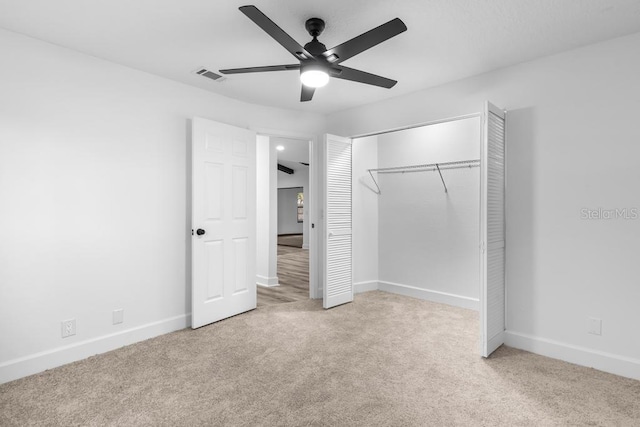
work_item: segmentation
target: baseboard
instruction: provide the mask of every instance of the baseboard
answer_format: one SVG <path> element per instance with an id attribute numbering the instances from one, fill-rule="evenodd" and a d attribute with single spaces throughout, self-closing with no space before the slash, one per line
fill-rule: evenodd
<path id="1" fill-rule="evenodd" d="M 302 245 L 302 249 L 308 250 L 309 249 L 309 245 L 310 244 L 306 243 Z"/>
<path id="2" fill-rule="evenodd" d="M 256 275 L 256 282 L 258 286 L 267 287 L 274 287 L 279 286 L 279 280 L 277 276 L 275 277 L 267 277 L 260 275 Z"/>
<path id="3" fill-rule="evenodd" d="M 505 331 L 505 344 L 512 347 L 575 364 L 634 379 L 640 380 L 640 360 L 564 343 L 513 331 Z"/>
<path id="4" fill-rule="evenodd" d="M 434 302 L 442 303 L 458 307 L 479 311 L 479 300 L 473 298 L 437 291 L 419 288 L 413 286 L 389 282 L 383 281 L 379 281 L 379 290 Z"/>
<path id="5" fill-rule="evenodd" d="M 358 282 L 353 284 L 353 289 L 355 294 L 360 293 L 371 291 L 379 290 L 379 286 L 378 281 L 364 281 L 362 282 Z"/>
<path id="6" fill-rule="evenodd" d="M 94 355 L 107 352 L 128 345 L 188 327 L 191 323 L 191 317 L 190 313 L 150 323 L 115 333 L 87 340 L 20 358 L 11 360 L 0 364 L 0 384 L 31 375 L 76 361 L 84 359 Z"/>

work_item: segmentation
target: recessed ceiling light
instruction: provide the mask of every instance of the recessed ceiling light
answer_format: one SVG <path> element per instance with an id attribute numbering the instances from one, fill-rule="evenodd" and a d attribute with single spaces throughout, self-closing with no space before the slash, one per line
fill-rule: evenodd
<path id="1" fill-rule="evenodd" d="M 276 148 L 278 151 L 282 151 L 286 148 L 285 147 L 281 145 L 277 145 L 279 146 L 276 146 Z"/>

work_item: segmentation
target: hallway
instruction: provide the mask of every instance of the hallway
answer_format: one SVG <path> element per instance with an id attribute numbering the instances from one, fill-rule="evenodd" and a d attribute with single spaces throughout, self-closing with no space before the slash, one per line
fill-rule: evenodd
<path id="1" fill-rule="evenodd" d="M 278 245 L 278 255 L 277 272 L 280 286 L 269 288 L 258 286 L 257 291 L 257 307 L 286 303 L 309 299 L 309 251 L 305 249 L 290 246 Z"/>

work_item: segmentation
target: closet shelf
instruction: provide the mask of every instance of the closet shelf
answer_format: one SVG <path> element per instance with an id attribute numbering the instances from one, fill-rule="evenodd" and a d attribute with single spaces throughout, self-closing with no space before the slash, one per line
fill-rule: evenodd
<path id="1" fill-rule="evenodd" d="M 372 172 L 383 173 L 396 173 L 415 172 L 438 171 L 444 187 L 445 193 L 448 192 L 444 179 L 441 172 L 442 169 L 452 169 L 468 167 L 475 167 L 480 165 L 480 159 L 474 159 L 470 160 L 425 164 L 398 166 L 392 167 L 368 169 L 368 171 L 377 189 L 376 194 L 381 195 L 381 190 Z"/>

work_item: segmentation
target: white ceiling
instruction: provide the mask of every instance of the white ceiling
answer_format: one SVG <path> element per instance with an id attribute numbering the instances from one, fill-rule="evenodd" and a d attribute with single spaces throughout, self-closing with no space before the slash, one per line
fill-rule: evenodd
<path id="1" fill-rule="evenodd" d="M 296 172 L 309 170 L 309 166 L 301 164 L 301 162 L 309 164 L 309 141 L 295 139 L 275 137 L 271 137 L 269 141 L 273 142 L 276 146 L 281 146 L 285 149 L 281 151 L 277 151 L 277 162 L 282 165 L 294 170 Z M 278 172 L 278 174 L 282 174 L 285 172 Z"/>
<path id="2" fill-rule="evenodd" d="M 299 0 L 285 2 L 281 0 L 252 0 L 255 5 L 302 45 L 311 39 L 304 29 L 305 19 L 318 16 L 326 21 L 326 29 L 319 39 L 328 47 L 332 47 L 396 17 L 401 18 L 408 27 L 408 31 L 346 61 L 344 65 L 398 80 L 398 84 L 390 90 L 334 79 L 324 88 L 317 90 L 313 102 L 299 103 L 300 84 L 297 71 L 291 71 L 229 76 L 224 82 L 214 82 L 191 73 L 202 66 L 213 69 L 296 63 L 295 59 L 284 49 L 239 11 L 238 7 L 251 2 L 234 0 L 0 0 L 0 27 L 224 95 L 254 103 L 312 112 L 331 113 L 426 88 L 599 41 L 640 31 L 640 0 Z"/>
<path id="3" fill-rule="evenodd" d="M 281 146 L 285 149 L 277 152 L 278 161 L 304 162 L 309 164 L 309 141 L 287 138 L 271 137 L 270 140 L 277 146 Z"/>

